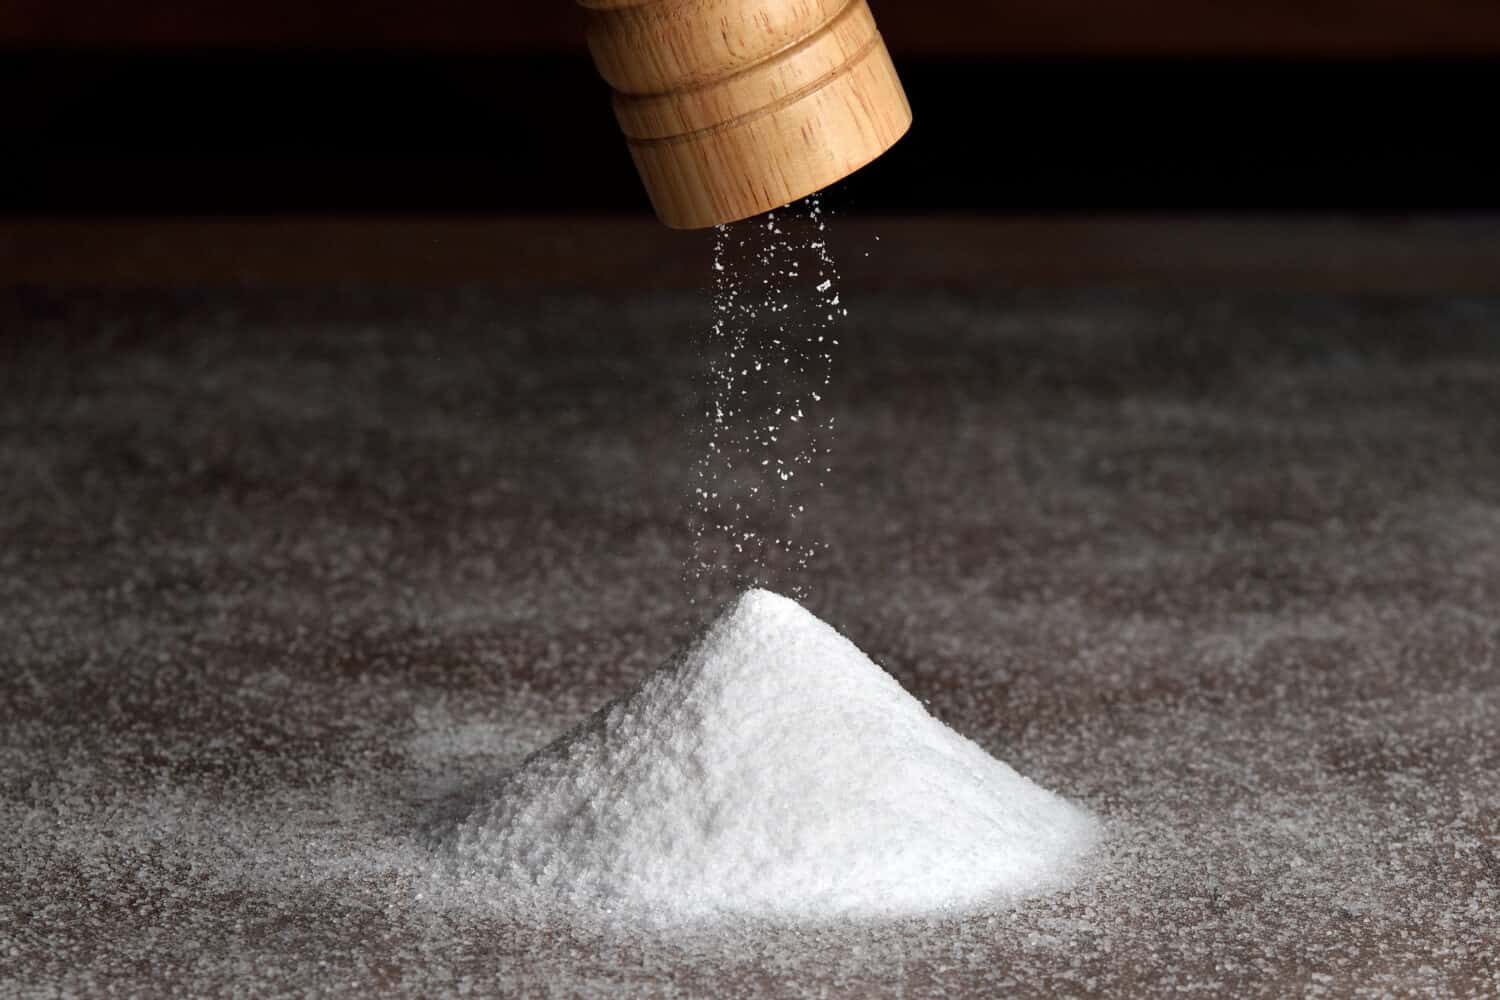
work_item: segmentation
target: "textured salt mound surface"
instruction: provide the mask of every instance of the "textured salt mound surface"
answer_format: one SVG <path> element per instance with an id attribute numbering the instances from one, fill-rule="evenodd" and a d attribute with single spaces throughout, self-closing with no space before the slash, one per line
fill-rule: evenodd
<path id="1" fill-rule="evenodd" d="M 449 836 L 445 844 L 463 868 L 498 875 L 511 893 L 543 906 L 612 910 L 671 922 L 732 915 L 801 920 L 903 916 L 973 908 L 1054 886 L 1093 839 L 1097 824 L 1087 813 L 1029 781 L 938 721 L 847 639 L 792 601 L 762 590 L 751 590 L 730 606 L 694 647 L 517 768 Z"/>

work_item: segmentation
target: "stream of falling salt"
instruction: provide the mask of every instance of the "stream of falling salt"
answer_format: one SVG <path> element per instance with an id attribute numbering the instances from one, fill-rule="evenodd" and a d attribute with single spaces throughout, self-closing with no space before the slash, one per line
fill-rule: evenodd
<path id="1" fill-rule="evenodd" d="M 684 575 L 690 603 L 710 609 L 749 587 L 766 587 L 803 599 L 807 595 L 809 563 L 825 548 L 816 511 L 819 491 L 830 471 L 830 443 L 834 422 L 826 402 L 840 324 L 847 315 L 838 288 L 838 274 L 827 243 L 827 224 L 817 196 L 752 220 L 718 228 L 715 233 L 713 321 L 703 349 L 707 363 L 701 394 L 700 452 L 693 466 L 689 510 L 694 549 Z"/>

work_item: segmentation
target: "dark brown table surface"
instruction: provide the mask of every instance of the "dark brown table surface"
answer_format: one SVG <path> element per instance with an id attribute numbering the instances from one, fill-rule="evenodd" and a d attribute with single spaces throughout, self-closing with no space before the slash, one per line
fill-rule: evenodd
<path id="1" fill-rule="evenodd" d="M 535 923 L 452 896 L 426 878 L 427 832 L 446 806 L 644 675 L 680 641 L 690 421 L 708 316 L 703 242 L 646 281 L 645 247 L 560 253 L 510 272 L 481 251 L 536 223 L 431 224 L 448 262 L 400 269 L 389 222 L 346 244 L 351 226 L 176 223 L 5 223 L 0 336 L 0 993 L 23 995 L 1282 996 L 1495 995 L 1500 984 L 1500 314 L 1492 223 L 1121 222 L 890 225 L 878 247 L 909 266 L 880 273 L 857 254 L 876 245 L 862 222 L 843 231 L 852 313 L 834 373 L 835 471 L 820 497 L 829 552 L 810 571 L 808 607 L 843 631 L 945 720 L 1018 769 L 1104 816 L 1109 842 L 1073 889 L 987 914 L 882 927 L 742 928 L 666 936 Z M 619 221 L 551 237 L 586 248 L 655 231 Z"/>

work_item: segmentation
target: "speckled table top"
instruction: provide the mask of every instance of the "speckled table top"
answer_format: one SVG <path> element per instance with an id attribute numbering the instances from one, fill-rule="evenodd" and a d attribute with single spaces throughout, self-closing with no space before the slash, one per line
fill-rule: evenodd
<path id="1" fill-rule="evenodd" d="M 833 996 L 1496 995 L 1500 977 L 1500 300 L 1117 292 L 859 295 L 835 372 L 836 468 L 824 495 L 830 551 L 814 567 L 808 602 L 951 724 L 1021 771 L 1103 815 L 1110 841 L 1082 881 L 1063 893 L 964 919 L 800 931 L 752 928 L 664 936 L 526 922 L 434 893 L 421 874 L 426 831 L 444 806 L 641 678 L 680 640 L 684 481 L 704 298 L 331 290 L 0 293 L 0 994 L 28 995 L 472 995 Z"/>

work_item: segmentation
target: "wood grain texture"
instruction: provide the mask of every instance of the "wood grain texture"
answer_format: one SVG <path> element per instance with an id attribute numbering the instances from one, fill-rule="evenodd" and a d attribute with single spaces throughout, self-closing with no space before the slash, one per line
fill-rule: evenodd
<path id="1" fill-rule="evenodd" d="M 615 112 L 659 219 L 675 229 L 702 228 L 753 216 L 802 198 L 847 176 L 885 152 L 908 130 L 911 109 L 866 0 L 694 0 L 690 2 L 625 3 L 620 0 L 586 0 L 589 46 L 602 77 L 615 89 Z"/>

